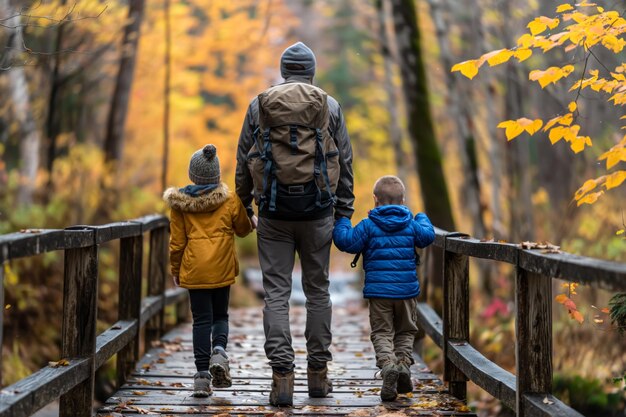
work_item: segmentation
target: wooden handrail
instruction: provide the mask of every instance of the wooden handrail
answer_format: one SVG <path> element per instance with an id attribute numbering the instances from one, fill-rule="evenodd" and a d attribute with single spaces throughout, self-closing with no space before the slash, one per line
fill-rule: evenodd
<path id="1" fill-rule="evenodd" d="M 60 399 L 60 416 L 91 416 L 93 399 L 95 371 L 117 353 L 118 384 L 122 384 L 139 358 L 140 337 L 144 328 L 146 346 L 161 336 L 164 330 L 164 309 L 168 304 L 185 305 L 178 310 L 187 312 L 187 292 L 182 289 L 166 290 L 168 258 L 169 221 L 165 216 L 153 215 L 130 221 L 97 226 L 75 226 L 62 230 L 32 230 L 0 236 L 0 305 L 4 305 L 3 277 L 5 261 L 61 250 L 65 251 L 63 301 L 62 357 L 70 363 L 66 366 L 53 367 L 48 366 L 3 389 L 0 395 L 0 417 L 9 416 L 15 417 L 28 416 L 54 400 Z M 120 280 L 119 321 L 96 337 L 96 326 L 99 244 L 116 240 L 120 240 Z M 141 300 L 143 245 L 143 235 L 150 233 L 148 284 L 148 296 Z M 0 311 L 0 329 L 2 328 L 3 315 Z M 2 334 L 0 330 L 0 346 L 2 341 Z"/>
<path id="2" fill-rule="evenodd" d="M 444 265 L 443 272 L 443 318 L 439 317 L 430 306 L 422 303 L 418 305 L 418 325 L 444 351 L 444 379 L 448 384 L 451 394 L 464 399 L 466 392 L 466 380 L 470 380 L 516 411 L 518 416 L 582 416 L 578 412 L 570 408 L 552 395 L 552 278 L 561 278 L 611 291 L 626 291 L 626 264 L 593 259 L 565 253 L 539 249 L 526 249 L 519 245 L 505 242 L 483 241 L 436 228 L 435 249 L 427 250 L 443 250 Z M 515 286 L 516 336 L 515 340 L 516 362 L 516 376 L 510 373 L 487 359 L 469 343 L 469 257 L 489 259 L 514 265 L 516 269 Z"/>

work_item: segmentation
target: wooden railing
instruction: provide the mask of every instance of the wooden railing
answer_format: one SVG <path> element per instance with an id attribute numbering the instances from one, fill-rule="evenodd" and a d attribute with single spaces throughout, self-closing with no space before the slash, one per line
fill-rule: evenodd
<path id="1" fill-rule="evenodd" d="M 48 366 L 3 389 L 0 395 L 0 417 L 11 417 L 29 416 L 50 402 L 60 399 L 60 416 L 91 416 L 94 391 L 94 378 L 96 370 L 117 354 L 117 382 L 120 386 L 133 369 L 140 356 L 140 342 L 143 330 L 146 347 L 164 332 L 164 307 L 173 303 L 180 306 L 178 319 L 183 321 L 186 310 L 187 292 L 181 289 L 166 290 L 168 259 L 169 222 L 165 216 L 153 215 L 130 221 L 97 226 L 76 226 L 61 230 L 38 230 L 31 233 L 16 233 L 0 236 L 0 306 L 4 306 L 3 274 L 5 261 L 56 251 L 64 251 L 63 313 L 61 335 L 61 357 L 68 362 L 56 367 Z M 120 241 L 118 321 L 104 332 L 96 336 L 98 277 L 98 253 L 100 244 L 116 240 Z M 149 244 L 147 280 L 147 296 L 142 299 L 142 275 L 144 236 L 149 233 Z M 2 340 L 3 307 L 0 311 L 0 347 Z"/>
<path id="2" fill-rule="evenodd" d="M 458 233 L 449 233 L 437 228 L 433 250 L 444 250 L 443 319 L 427 304 L 418 304 L 418 324 L 425 332 L 444 352 L 444 380 L 448 383 L 451 394 L 463 400 L 466 396 L 466 381 L 470 380 L 488 392 L 520 416 L 582 416 L 578 413 L 551 395 L 553 370 L 552 363 L 552 278 L 558 278 L 611 291 L 626 291 L 626 264 L 610 262 L 563 253 L 548 253 L 544 250 L 525 249 L 516 244 L 493 242 L 483 242 Z M 516 269 L 515 280 L 515 336 L 516 375 L 512 374 L 487 359 L 469 343 L 469 308 L 470 298 L 469 275 L 469 257 L 489 259 L 514 265 Z"/>

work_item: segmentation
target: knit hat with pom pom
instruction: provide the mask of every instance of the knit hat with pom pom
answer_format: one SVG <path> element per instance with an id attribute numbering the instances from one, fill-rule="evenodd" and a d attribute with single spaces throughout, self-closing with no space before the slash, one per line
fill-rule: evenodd
<path id="1" fill-rule="evenodd" d="M 216 154 L 217 151 L 215 145 L 209 144 L 204 146 L 201 150 L 196 151 L 192 156 L 190 161 L 188 174 L 191 181 L 197 185 L 220 184 L 220 169 L 219 160 Z"/>

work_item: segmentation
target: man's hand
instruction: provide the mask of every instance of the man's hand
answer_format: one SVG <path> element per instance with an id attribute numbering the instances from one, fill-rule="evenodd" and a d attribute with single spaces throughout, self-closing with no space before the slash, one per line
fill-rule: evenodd
<path id="1" fill-rule="evenodd" d="M 180 285 L 180 280 L 178 276 L 173 276 L 173 282 L 176 287 L 179 287 Z"/>
<path id="2" fill-rule="evenodd" d="M 252 225 L 252 227 L 253 229 L 257 229 L 258 221 L 258 219 L 256 215 L 254 215 L 250 218 Z"/>

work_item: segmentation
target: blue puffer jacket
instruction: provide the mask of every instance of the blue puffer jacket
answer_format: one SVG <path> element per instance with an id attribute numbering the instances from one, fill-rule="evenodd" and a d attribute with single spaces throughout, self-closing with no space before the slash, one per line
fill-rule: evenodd
<path id="1" fill-rule="evenodd" d="M 350 219 L 342 218 L 336 221 L 333 236 L 335 245 L 342 251 L 355 254 L 362 252 L 365 275 L 364 298 L 382 298 L 405 299 L 417 296 L 421 290 L 417 277 L 415 247 L 424 248 L 434 241 L 434 229 L 428 217 L 422 213 L 417 214 L 414 219 L 411 212 L 406 206 L 394 205 L 378 206 L 369 212 L 369 216 L 352 229 Z"/>

